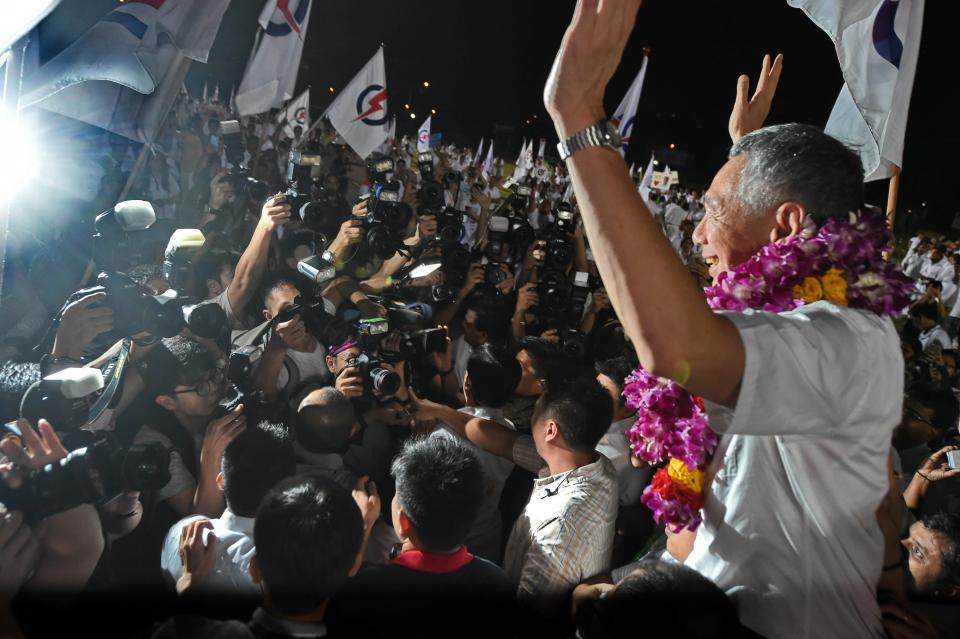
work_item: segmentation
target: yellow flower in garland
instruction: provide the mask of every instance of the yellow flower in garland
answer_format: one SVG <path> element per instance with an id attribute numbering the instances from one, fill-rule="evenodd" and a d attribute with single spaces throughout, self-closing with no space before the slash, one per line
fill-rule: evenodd
<path id="1" fill-rule="evenodd" d="M 843 270 L 832 268 L 820 278 L 824 294 L 824 298 L 830 302 L 842 306 L 848 306 L 847 293 L 848 284 L 843 276 Z"/>
<path id="2" fill-rule="evenodd" d="M 794 286 L 792 293 L 795 299 L 803 299 L 806 304 L 810 304 L 823 299 L 823 289 L 819 280 L 815 277 L 806 277 L 801 284 Z"/>
<path id="3" fill-rule="evenodd" d="M 701 493 L 704 476 L 703 470 L 697 469 L 691 471 L 683 460 L 671 458 L 667 468 L 668 476 L 674 481 L 688 489 L 696 493 Z"/>

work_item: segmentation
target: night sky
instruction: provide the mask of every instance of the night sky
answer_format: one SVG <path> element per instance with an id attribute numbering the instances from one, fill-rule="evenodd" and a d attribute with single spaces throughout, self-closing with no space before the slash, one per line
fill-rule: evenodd
<path id="1" fill-rule="evenodd" d="M 443 132 L 444 140 L 472 146 L 497 132 L 497 153 L 514 160 L 523 136 L 557 141 L 541 100 L 543 84 L 575 3 L 571 0 L 529 0 L 470 2 L 427 0 L 315 0 L 296 90 L 310 86 L 314 112 L 319 114 L 333 98 L 327 87 L 342 88 L 383 42 L 385 46 L 390 110 L 398 116 L 399 134 L 412 133 L 434 107 L 433 132 Z M 608 113 L 616 106 L 639 68 L 644 46 L 653 49 L 628 159 L 644 166 L 652 153 L 680 172 L 681 182 L 704 186 L 722 163 L 730 143 L 725 129 L 739 73 L 749 73 L 755 83 L 763 53 L 785 53 L 784 71 L 768 123 L 796 121 L 824 126 L 843 81 L 832 43 L 801 11 L 788 7 L 784 0 L 649 0 L 640 10 L 636 28 L 607 92 Z M 960 97 L 956 84 L 956 58 L 951 37 L 950 2 L 926 2 L 924 30 L 906 140 L 900 210 L 927 208 L 930 222 L 948 225 L 960 207 L 948 190 L 960 165 L 951 149 L 960 148 L 960 135 L 955 120 Z M 218 81 L 223 100 L 239 82 L 251 48 L 262 0 L 232 0 L 207 65 L 194 64 L 186 83 L 191 94 L 198 95 L 207 80 L 211 91 Z M 41 38 L 47 51 L 54 51 L 116 5 L 116 0 L 79 0 L 65 3 L 44 24 Z M 870 200 L 882 204 L 886 198 L 886 181 L 871 183 Z M 402 107 L 406 101 L 417 117 L 412 120 Z"/>

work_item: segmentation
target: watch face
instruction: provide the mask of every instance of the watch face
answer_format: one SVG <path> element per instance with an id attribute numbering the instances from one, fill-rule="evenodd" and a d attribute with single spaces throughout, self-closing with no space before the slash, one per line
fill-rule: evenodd
<path id="1" fill-rule="evenodd" d="M 618 129 L 611 121 L 605 121 L 605 134 L 608 139 L 610 144 L 618 148 L 622 147 L 622 139 Z"/>

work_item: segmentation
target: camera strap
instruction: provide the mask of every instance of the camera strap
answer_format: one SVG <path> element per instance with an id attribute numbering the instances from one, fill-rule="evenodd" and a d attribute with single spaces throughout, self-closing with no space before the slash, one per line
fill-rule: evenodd
<path id="1" fill-rule="evenodd" d="M 125 338 L 121 342 L 118 358 L 108 364 L 104 373 L 105 388 L 90 410 L 89 422 L 94 422 L 109 408 L 115 407 L 119 401 L 121 395 L 117 391 L 121 388 L 129 360 L 131 344 L 130 338 Z"/>

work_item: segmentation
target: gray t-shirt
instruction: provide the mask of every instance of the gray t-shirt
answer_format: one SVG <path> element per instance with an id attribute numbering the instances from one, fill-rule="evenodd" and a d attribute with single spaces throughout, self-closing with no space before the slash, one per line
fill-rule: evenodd
<path id="1" fill-rule="evenodd" d="M 163 501 L 188 489 L 196 489 L 197 481 L 188 469 L 179 451 L 175 450 L 171 450 L 169 466 L 170 478 L 168 483 L 157 492 L 157 501 Z M 168 437 L 148 425 L 144 425 L 138 432 L 134 438 L 133 443 L 138 444 L 158 443 L 168 448 L 172 448 L 172 444 Z M 198 434 L 193 436 L 195 441 L 195 467 L 200 468 L 200 454 L 202 443 L 202 436 Z"/>

